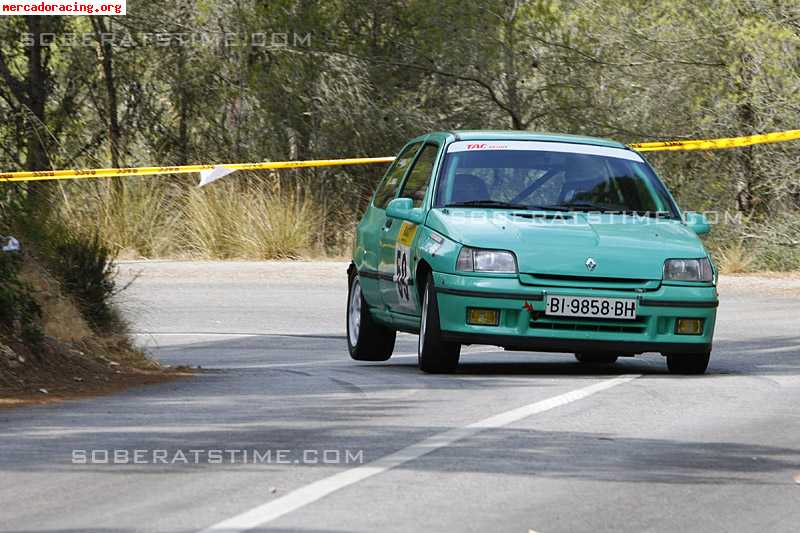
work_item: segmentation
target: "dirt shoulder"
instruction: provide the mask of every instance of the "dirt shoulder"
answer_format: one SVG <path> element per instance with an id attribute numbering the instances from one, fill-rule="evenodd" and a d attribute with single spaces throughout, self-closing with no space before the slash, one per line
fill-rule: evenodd
<path id="1" fill-rule="evenodd" d="M 731 295 L 760 293 L 767 296 L 800 297 L 800 272 L 762 272 L 762 273 L 722 275 L 719 280 L 719 291 L 722 296 Z"/>
<path id="2" fill-rule="evenodd" d="M 112 393 L 137 386 L 164 382 L 192 375 L 188 370 L 164 367 L 136 347 L 126 333 L 127 325 L 122 319 L 117 325 L 118 333 L 100 335 L 89 326 L 74 298 L 66 294 L 58 280 L 41 266 L 34 256 L 26 254 L 18 257 L 16 279 L 6 279 L 1 288 L 29 298 L 35 303 L 36 314 L 27 317 L 27 328 L 21 315 L 6 321 L 0 331 L 0 409 L 32 404 L 39 404 Z"/>
<path id="3" fill-rule="evenodd" d="M 0 338 L 0 409 L 25 405 L 44 404 L 66 400 L 114 393 L 136 386 L 161 383 L 192 376 L 190 369 L 164 367 L 146 357 L 144 353 L 132 348 L 125 339 L 87 339 L 83 341 L 66 343 L 47 336 L 34 351 L 17 340 Z"/>

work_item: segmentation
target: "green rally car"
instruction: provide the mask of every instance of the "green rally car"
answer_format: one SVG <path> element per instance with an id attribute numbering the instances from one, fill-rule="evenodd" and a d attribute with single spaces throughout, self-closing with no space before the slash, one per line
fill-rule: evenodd
<path id="1" fill-rule="evenodd" d="M 397 331 L 417 333 L 419 366 L 425 372 L 452 372 L 457 368 L 462 344 L 489 344 L 515 350 L 574 353 L 579 362 L 612 363 L 619 357 L 654 351 L 665 355 L 670 372 L 693 375 L 705 372 L 709 361 L 718 303 L 716 271 L 698 236 L 709 231 L 708 221 L 700 214 L 682 214 L 667 189 L 641 155 L 619 143 L 595 138 L 515 132 L 461 131 L 432 133 L 413 139 L 404 147 L 386 173 L 357 228 L 351 265 L 348 270 L 347 339 L 352 359 L 379 362 L 391 358 Z"/>

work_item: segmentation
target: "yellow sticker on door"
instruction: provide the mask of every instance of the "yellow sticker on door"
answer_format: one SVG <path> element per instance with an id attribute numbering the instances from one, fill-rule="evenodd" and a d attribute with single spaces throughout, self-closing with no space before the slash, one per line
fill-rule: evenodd
<path id="1" fill-rule="evenodd" d="M 408 222 L 404 222 L 399 231 L 396 246 L 395 269 L 394 281 L 396 285 L 399 299 L 400 306 L 407 307 L 411 307 L 409 284 L 411 277 L 410 266 L 410 258 L 411 252 L 410 248 L 417 231 L 417 225 Z"/>
<path id="2" fill-rule="evenodd" d="M 399 245 L 410 247 L 412 243 L 416 233 L 418 226 L 412 223 L 408 222 L 404 222 L 400 228 L 397 241 Z"/>

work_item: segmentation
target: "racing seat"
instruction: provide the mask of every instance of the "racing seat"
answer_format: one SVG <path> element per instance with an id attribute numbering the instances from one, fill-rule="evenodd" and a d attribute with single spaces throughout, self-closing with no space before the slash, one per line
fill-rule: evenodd
<path id="1" fill-rule="evenodd" d="M 608 194 L 608 181 L 604 175 L 598 162 L 592 158 L 578 155 L 568 166 L 565 173 L 566 177 L 565 183 L 561 193 L 561 203 L 580 202 L 601 202 Z"/>
<path id="2" fill-rule="evenodd" d="M 478 177 L 470 174 L 456 174 L 454 181 L 451 200 L 450 203 L 461 203 L 465 202 L 490 200 L 490 194 L 484 181 Z"/>
<path id="3" fill-rule="evenodd" d="M 600 202 L 604 196 L 605 190 L 605 183 L 603 179 L 597 180 L 582 180 L 569 182 L 569 186 L 565 188 L 562 194 L 562 203 L 579 202 Z"/>

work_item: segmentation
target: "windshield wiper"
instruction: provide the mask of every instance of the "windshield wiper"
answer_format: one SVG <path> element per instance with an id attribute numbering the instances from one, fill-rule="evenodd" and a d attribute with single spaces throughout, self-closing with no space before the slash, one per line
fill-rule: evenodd
<path id="1" fill-rule="evenodd" d="M 472 200 L 470 201 L 460 202 L 448 204 L 444 207 L 450 208 L 471 207 L 498 208 L 527 210 L 529 206 L 522 204 L 518 204 L 500 201 L 488 200 Z"/>
<path id="2" fill-rule="evenodd" d="M 566 212 L 570 210 L 565 207 L 558 205 L 543 206 L 541 205 L 532 205 L 527 207 L 529 208 L 527 209 L 537 211 L 537 210 L 546 211 L 551 211 Z"/>
<path id="3" fill-rule="evenodd" d="M 622 214 L 661 219 L 663 218 L 670 219 L 674 218 L 669 211 L 658 211 L 638 210 L 634 210 L 626 209 L 621 211 Z"/>
<path id="4" fill-rule="evenodd" d="M 623 210 L 589 202 L 573 202 L 575 203 L 562 204 L 553 207 L 562 209 L 566 211 L 583 211 L 587 212 L 596 211 L 603 213 L 618 213 L 623 211 Z"/>

